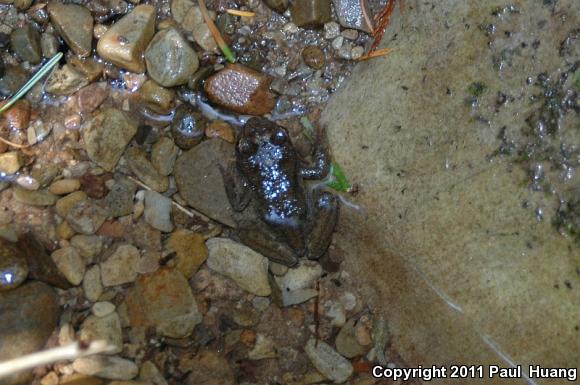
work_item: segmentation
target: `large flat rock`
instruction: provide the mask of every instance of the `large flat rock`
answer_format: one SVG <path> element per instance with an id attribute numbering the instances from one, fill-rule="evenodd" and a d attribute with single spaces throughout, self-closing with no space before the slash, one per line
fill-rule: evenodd
<path id="1" fill-rule="evenodd" d="M 352 181 L 360 184 L 360 192 L 353 200 L 363 208 L 362 213 L 344 208 L 336 239 L 338 247 L 345 249 L 345 268 L 357 279 L 375 311 L 385 314 L 393 337 L 393 344 L 410 367 L 447 363 L 484 364 L 536 364 L 548 367 L 576 367 L 580 361 L 580 274 L 580 250 L 571 239 L 558 234 L 551 222 L 557 199 L 528 189 L 528 172 L 510 156 L 490 157 L 500 145 L 497 135 L 501 127 L 523 127 L 532 107 L 528 97 L 540 90 L 526 84 L 526 78 L 543 72 L 552 73 L 568 65 L 559 53 L 560 44 L 578 23 L 580 3 L 573 0 L 558 1 L 554 9 L 540 3 L 521 3 L 519 12 L 504 10 L 498 17 L 491 14 L 497 6 L 506 7 L 506 2 L 461 2 L 445 0 L 428 4 L 415 0 L 409 0 L 397 8 L 381 45 L 395 48 L 389 56 L 358 64 L 348 84 L 332 98 L 321 119 L 327 126 L 334 155 Z M 484 83 L 486 89 L 475 107 L 470 104 L 470 83 Z M 502 107 L 495 107 L 499 90 L 513 97 Z M 488 381 L 484 383 L 525 384 L 526 379 Z M 494 24 L 497 30 L 491 37 L 478 27 Z M 544 208 L 544 220 L 536 220 L 535 206 Z M 580 133 L 577 129 L 568 140 L 579 145 Z M 481 380 L 463 380 L 459 382 L 479 384 Z M 549 382 L 562 385 L 568 382 L 564 379 Z M 534 378 L 530 384 L 545 383 Z M 455 383 L 450 379 L 437 383 Z"/>

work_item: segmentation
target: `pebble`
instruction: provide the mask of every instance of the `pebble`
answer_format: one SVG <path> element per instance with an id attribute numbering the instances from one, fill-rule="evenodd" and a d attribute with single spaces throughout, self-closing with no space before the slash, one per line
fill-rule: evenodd
<path id="1" fill-rule="evenodd" d="M 161 335 L 173 338 L 182 338 L 190 336 L 195 326 L 201 322 L 202 316 L 197 307 L 196 302 L 187 279 L 177 270 L 169 268 L 162 268 L 155 272 L 140 277 L 128 293 L 126 301 L 132 327 L 143 336 L 146 329 L 151 326 Z"/>
<path id="2" fill-rule="evenodd" d="M 358 0 L 332 0 L 337 17 L 339 22 L 343 27 L 360 30 L 369 33 L 370 29 L 364 19 L 364 15 L 362 7 L 368 8 L 365 3 L 361 2 Z M 370 15 L 371 13 L 367 8 L 366 14 Z"/>
<path id="3" fill-rule="evenodd" d="M 168 177 L 160 174 L 153 166 L 151 162 L 147 159 L 146 154 L 143 150 L 137 147 L 130 147 L 124 154 L 130 169 L 137 177 L 140 180 L 151 189 L 158 192 L 165 192 L 169 187 L 169 181 Z"/>
<path id="4" fill-rule="evenodd" d="M 47 58 L 51 58 L 57 54 L 60 47 L 58 40 L 54 34 L 48 32 L 44 32 L 41 36 L 41 46 L 42 56 Z"/>
<path id="5" fill-rule="evenodd" d="M 106 108 L 100 110 L 83 128 L 83 137 L 89 158 L 107 171 L 111 171 L 115 167 L 124 151 L 125 148 L 137 131 L 137 125 L 135 121 L 131 119 L 123 112 L 119 110 L 111 108 Z"/>
<path id="6" fill-rule="evenodd" d="M 150 5 L 138 5 L 133 10 L 111 26 L 99 40 L 97 46 L 97 52 L 103 59 L 107 60 L 120 67 L 128 70 L 132 72 L 141 73 L 145 71 L 145 64 L 143 58 L 143 53 L 154 35 L 156 12 L 155 8 Z"/>
<path id="7" fill-rule="evenodd" d="M 64 64 L 60 69 L 57 69 L 47 81 L 45 88 L 47 92 L 56 95 L 70 95 L 76 92 L 89 83 L 88 79 L 79 71 L 74 67 L 68 64 Z"/>
<path id="8" fill-rule="evenodd" d="M 47 8 L 52 24 L 55 29 L 74 53 L 82 57 L 89 56 L 92 50 L 92 43 L 93 19 L 90 11 L 84 6 L 73 4 L 64 4 L 56 2 L 50 2 Z"/>
<path id="9" fill-rule="evenodd" d="M 197 146 L 179 156 L 176 162 L 174 173 L 177 187 L 182 198 L 191 206 L 213 219 L 235 228 L 236 223 L 232 216 L 232 211 L 224 187 L 222 174 L 217 166 L 227 167 L 226 160 L 234 157 L 234 145 L 218 139 L 211 139 L 202 142 Z M 190 172 L 193 166 L 198 172 Z"/>
<path id="10" fill-rule="evenodd" d="M 70 283 L 75 286 L 79 285 L 82 281 L 85 273 L 85 265 L 83 259 L 74 247 L 65 247 L 54 251 L 51 255 L 52 260 L 53 260 L 58 268 Z"/>
<path id="11" fill-rule="evenodd" d="M 254 115 L 262 115 L 271 111 L 274 107 L 276 102 L 275 97 L 269 89 L 271 79 L 263 74 L 247 67 L 237 64 L 229 64 L 224 69 L 209 77 L 205 82 L 204 86 L 210 100 L 216 104 L 238 113 Z"/>
<path id="12" fill-rule="evenodd" d="M 145 221 L 155 228 L 163 232 L 171 232 L 173 229 L 173 224 L 171 218 L 172 200 L 154 191 L 145 191 L 145 199 L 144 203 L 145 207 L 144 214 Z"/>
<path id="13" fill-rule="evenodd" d="M 232 126 L 226 122 L 221 120 L 212 120 L 207 126 L 205 130 L 206 137 L 211 138 L 220 138 L 230 143 L 235 143 L 235 134 L 234 130 Z"/>
<path id="14" fill-rule="evenodd" d="M 146 361 L 142 363 L 140 370 L 139 378 L 146 381 L 154 385 L 168 385 L 168 383 L 165 379 L 162 374 L 152 361 Z"/>
<path id="15" fill-rule="evenodd" d="M 278 276 L 283 276 L 288 272 L 289 268 L 288 266 L 278 263 L 274 262 L 270 260 L 269 263 L 269 268 L 273 275 Z"/>
<path id="16" fill-rule="evenodd" d="M 92 200 L 83 200 L 74 205 L 66 215 L 66 220 L 73 229 L 79 233 L 89 235 L 96 233 L 97 231 L 104 222 L 108 215 L 107 211 Z"/>
<path id="17" fill-rule="evenodd" d="M 20 188 L 14 187 L 12 191 L 13 191 L 13 198 L 18 201 L 27 205 L 38 206 L 51 206 L 55 204 L 58 198 L 46 191 L 42 190 L 32 191 Z"/>
<path id="18" fill-rule="evenodd" d="M 206 23 L 198 6 L 193 6 L 188 11 L 182 23 L 182 27 L 187 31 L 190 31 L 195 41 L 204 51 L 211 52 L 219 52 L 218 47 L 213 37 L 209 28 Z M 208 13 L 213 21 L 216 17 L 215 12 L 209 10 Z"/>
<path id="19" fill-rule="evenodd" d="M 363 346 L 369 346 L 372 342 L 371 332 L 370 331 L 368 326 L 362 321 L 364 317 L 361 317 L 361 320 L 356 324 L 355 329 L 355 337 L 358 343 Z"/>
<path id="20" fill-rule="evenodd" d="M 216 352 L 209 350 L 202 350 L 186 363 L 181 363 L 185 372 L 191 372 L 188 376 L 184 385 L 232 385 L 236 384 L 234 373 L 227 359 Z"/>
<path id="21" fill-rule="evenodd" d="M 181 272 L 189 280 L 198 270 L 208 257 L 208 250 L 205 244 L 203 235 L 190 231 L 182 229 L 178 229 L 171 234 L 165 246 L 167 249 L 176 253 L 175 260 L 176 263 L 175 268 Z"/>
<path id="22" fill-rule="evenodd" d="M 365 49 L 364 51 L 364 47 L 360 46 L 356 46 L 352 48 L 351 53 L 350 55 L 352 60 L 354 60 L 358 59 L 363 56 Z"/>
<path id="23" fill-rule="evenodd" d="M 339 36 L 340 32 L 340 25 L 333 21 L 324 24 L 324 38 L 328 40 L 331 40 Z"/>
<path id="24" fill-rule="evenodd" d="M 213 270 L 232 279 L 243 289 L 253 294 L 260 296 L 268 296 L 272 292 L 268 280 L 268 260 L 264 257 L 248 247 L 227 238 L 211 238 L 206 243 L 209 253 L 207 261 L 208 267 Z"/>
<path id="25" fill-rule="evenodd" d="M 133 204 L 135 192 L 137 188 L 136 183 L 125 177 L 119 177 L 115 179 L 115 183 L 110 187 L 110 191 L 105 198 L 105 203 L 109 210 L 109 215 L 114 218 L 125 216 L 131 214 L 133 211 Z"/>
<path id="26" fill-rule="evenodd" d="M 339 36 L 334 39 L 333 40 L 331 44 L 334 49 L 336 50 L 340 50 L 341 46 L 342 47 L 344 39 L 344 37 L 340 36 Z"/>
<path id="27" fill-rule="evenodd" d="M 6 174 L 13 174 L 17 172 L 22 166 L 22 157 L 20 151 L 11 151 L 0 154 L 0 172 Z"/>
<path id="28" fill-rule="evenodd" d="M 25 24 L 24 26 L 14 29 L 10 37 L 12 50 L 22 61 L 26 61 L 32 64 L 36 64 L 40 63 L 42 56 L 41 43 L 40 45 L 41 35 L 31 24 Z"/>
<path id="29" fill-rule="evenodd" d="M 173 171 L 173 168 L 179 152 L 179 149 L 171 139 L 167 137 L 161 137 L 153 146 L 151 152 L 151 162 L 155 168 L 161 175 L 166 176 L 170 175 Z"/>
<path id="30" fill-rule="evenodd" d="M 86 298 L 90 301 L 97 301 L 103 292 L 103 286 L 101 280 L 101 274 L 99 265 L 95 265 L 88 269 L 83 280 L 82 285 Z"/>
<path id="31" fill-rule="evenodd" d="M 5 69 L 5 74 L 0 80 L 0 95 L 7 97 L 11 96 L 19 90 L 27 81 L 29 76 L 27 72 L 21 66 L 13 65 L 7 65 Z"/>
<path id="32" fill-rule="evenodd" d="M 138 372 L 138 366 L 132 361 L 115 356 L 102 356 L 94 356 L 76 359 L 73 363 L 73 369 L 79 373 L 90 376 L 96 376 L 107 379 L 116 380 L 129 380 L 137 376 Z"/>
<path id="33" fill-rule="evenodd" d="M 288 8 L 289 4 L 289 0 L 264 0 L 264 2 L 268 7 L 277 12 L 281 14 L 283 14 Z"/>
<path id="34" fill-rule="evenodd" d="M 352 44 L 349 42 L 345 42 L 341 47 L 339 50 L 338 55 L 340 57 L 347 60 L 351 60 L 352 58 L 351 54 L 352 50 Z"/>
<path id="35" fill-rule="evenodd" d="M 373 327 L 372 338 L 374 343 L 373 345 L 373 349 L 376 355 L 376 359 L 379 364 L 383 365 L 387 365 L 387 358 L 385 352 L 386 347 L 390 339 L 390 334 L 387 322 L 383 316 L 378 316 L 374 318 Z"/>
<path id="36" fill-rule="evenodd" d="M 366 350 L 364 347 L 359 344 L 355 335 L 355 321 L 356 320 L 352 319 L 347 321 L 338 334 L 335 341 L 336 350 L 343 356 L 349 358 L 353 358 L 364 355 Z"/>
<path id="37" fill-rule="evenodd" d="M 132 282 L 137 278 L 137 266 L 139 262 L 140 256 L 139 250 L 135 246 L 128 244 L 118 244 L 110 249 L 108 256 L 100 265 L 101 269 L 101 277 L 103 285 L 107 287 L 119 285 Z"/>
<path id="38" fill-rule="evenodd" d="M 160 31 L 154 36 L 145 52 L 145 58 L 148 74 L 159 84 L 166 87 L 171 87 L 187 83 L 189 79 L 199 67 L 199 62 L 196 54 L 189 44 L 175 28 L 169 28 Z"/>
<path id="39" fill-rule="evenodd" d="M 325 64 L 325 56 L 323 51 L 319 47 L 315 46 L 306 46 L 302 52 L 302 57 L 306 65 L 314 69 L 321 69 Z"/>
<path id="40" fill-rule="evenodd" d="M 341 36 L 348 40 L 356 40 L 358 37 L 358 31 L 357 31 L 353 29 L 346 29 L 341 32 Z"/>
<path id="41" fill-rule="evenodd" d="M 85 192 L 81 191 L 76 191 L 64 197 L 59 199 L 56 201 L 55 208 L 56 213 L 62 218 L 66 218 L 67 215 L 72 208 L 79 202 L 87 200 L 88 198 Z"/>
<path id="42" fill-rule="evenodd" d="M 171 132 L 177 146 L 184 150 L 188 150 L 200 143 L 203 138 L 204 133 L 207 122 L 203 115 L 197 111 L 189 104 L 181 104 L 176 110 L 171 125 Z"/>
<path id="43" fill-rule="evenodd" d="M 58 224 L 55 229 L 55 233 L 57 237 L 57 239 L 62 240 L 68 240 L 72 238 L 76 233 L 69 224 L 65 221 L 63 222 Z"/>
<path id="44" fill-rule="evenodd" d="M 138 92 L 139 101 L 156 113 L 165 115 L 169 113 L 173 107 L 175 96 L 173 91 L 161 86 L 153 80 L 146 80 Z"/>
<path id="45" fill-rule="evenodd" d="M 76 70 L 80 72 L 87 78 L 89 82 L 93 82 L 97 80 L 102 74 L 105 67 L 103 63 L 99 62 L 92 58 L 81 58 L 76 56 L 72 56 L 67 59 L 68 64 L 72 65 Z"/>
<path id="46" fill-rule="evenodd" d="M 20 131 L 25 129 L 29 126 L 30 118 L 31 107 L 29 101 L 25 99 L 21 99 L 12 105 L 8 110 L 3 113 L 3 117 L 5 122 L 9 129 L 17 130 Z M 2 105 L 6 104 L 3 101 Z"/>
<path id="47" fill-rule="evenodd" d="M 75 248 L 83 258 L 86 264 L 93 263 L 96 256 L 100 254 L 103 248 L 103 242 L 100 236 L 94 235 L 88 235 L 81 234 L 74 236 L 71 240 L 71 246 Z"/>
<path id="48" fill-rule="evenodd" d="M 182 23 L 189 10 L 194 6 L 193 2 L 189 0 L 171 0 L 170 5 L 171 12 L 173 19 L 179 23 Z"/>
<path id="49" fill-rule="evenodd" d="M 0 344 L 0 362 L 15 358 L 41 350 L 57 325 L 60 314 L 58 297 L 53 288 L 43 283 L 34 281 L 25 284 L 13 290 L 5 292 L 0 292 L 0 336 L 2 336 Z M 32 379 L 30 370 L 1 380 L 3 384 L 14 384 L 31 383 Z"/>
<path id="50" fill-rule="evenodd" d="M 107 344 L 113 347 L 110 352 L 110 354 L 120 353 L 123 349 L 122 332 L 120 319 L 118 314 L 114 310 L 114 304 L 108 303 L 109 305 L 113 307 L 113 310 L 103 316 L 89 315 L 81 325 L 78 335 L 79 340 L 88 343 L 95 340 L 103 340 L 107 342 Z M 95 307 L 98 303 L 92 306 L 92 311 L 94 312 Z M 101 304 L 107 302 L 100 302 Z"/>
<path id="51" fill-rule="evenodd" d="M 256 339 L 253 349 L 248 352 L 248 358 L 251 360 L 255 360 L 270 359 L 278 357 L 277 356 L 275 345 L 272 339 L 258 332 Z"/>
<path id="52" fill-rule="evenodd" d="M 331 4 L 330 0 L 296 0 L 291 8 L 291 12 L 292 20 L 297 26 L 302 28 L 313 29 L 321 27 L 331 20 Z"/>
<path id="53" fill-rule="evenodd" d="M 27 260 L 29 267 L 29 278 L 41 281 L 49 284 L 60 289 L 67 289 L 71 287 L 70 283 L 68 281 L 63 275 L 58 268 L 51 257 L 47 252 L 44 246 L 29 232 L 28 232 L 21 235 L 18 240 L 18 247 Z"/>
<path id="54" fill-rule="evenodd" d="M 331 319 L 331 324 L 334 326 L 341 327 L 345 324 L 346 320 L 346 313 L 343 305 L 340 302 L 328 301 L 324 304 L 325 312 L 326 316 Z"/>
<path id="55" fill-rule="evenodd" d="M 77 92 L 77 103 L 80 113 L 89 113 L 94 111 L 101 105 L 108 95 L 108 91 L 107 84 L 103 82 L 98 83 L 93 83 L 81 89 Z"/>
<path id="56" fill-rule="evenodd" d="M 338 353 L 328 344 L 322 341 L 317 341 L 312 337 L 307 343 L 304 350 L 315 368 L 328 379 L 336 383 L 344 383 L 353 373 L 353 368 L 352 364 Z"/>
<path id="57" fill-rule="evenodd" d="M 18 245 L 0 238 L 0 292 L 17 288 L 19 286 L 25 281 L 29 273 L 29 267 L 25 257 L 21 250 L 16 246 Z"/>
<path id="58" fill-rule="evenodd" d="M 48 191 L 53 194 L 58 195 L 65 195 L 73 192 L 79 190 L 81 185 L 79 179 L 62 179 L 52 183 L 49 187 Z"/>
<path id="59" fill-rule="evenodd" d="M 55 372 L 51 371 L 40 380 L 40 384 L 43 385 L 58 385 L 59 383 L 59 378 L 57 374 Z"/>

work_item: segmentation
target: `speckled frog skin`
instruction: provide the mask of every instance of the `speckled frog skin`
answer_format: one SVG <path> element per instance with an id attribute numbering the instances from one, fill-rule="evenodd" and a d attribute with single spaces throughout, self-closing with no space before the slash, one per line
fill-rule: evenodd
<path id="1" fill-rule="evenodd" d="M 313 164 L 309 165 L 302 161 L 284 128 L 264 118 L 251 118 L 242 128 L 236 144 L 236 159 L 235 170 L 224 171 L 224 178 L 227 194 L 234 210 L 243 211 L 253 199 L 258 216 L 257 221 L 246 221 L 239 223 L 238 234 L 242 242 L 274 261 L 290 266 L 295 265 L 301 255 L 315 260 L 323 255 L 329 246 L 339 213 L 338 197 L 328 192 L 317 189 L 306 191 L 303 184 L 303 179 L 321 179 L 329 172 L 329 158 L 328 149 L 322 130 L 317 133 Z"/>

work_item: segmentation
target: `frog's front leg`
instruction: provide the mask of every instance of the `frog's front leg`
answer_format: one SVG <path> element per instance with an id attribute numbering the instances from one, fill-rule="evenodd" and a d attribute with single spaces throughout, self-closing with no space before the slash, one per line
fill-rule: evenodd
<path id="1" fill-rule="evenodd" d="M 238 225 L 237 234 L 242 243 L 275 262 L 291 267 L 295 265 L 298 261 L 296 254 L 287 244 L 280 240 L 276 234 L 263 222 L 258 220 L 254 221 L 243 221 Z"/>
<path id="2" fill-rule="evenodd" d="M 224 184 L 226 194 L 231 205 L 234 211 L 239 212 L 243 211 L 248 205 L 251 199 L 251 192 L 245 181 L 243 181 L 235 171 L 235 166 L 231 165 L 225 168 L 220 165 L 219 167 Z"/>
<path id="3" fill-rule="evenodd" d="M 330 153 L 325 130 L 324 128 L 318 127 L 316 130 L 316 135 L 314 144 L 315 148 L 312 165 L 302 166 L 300 172 L 300 176 L 305 179 L 322 179 L 329 173 L 330 167 Z"/>
<path id="4" fill-rule="evenodd" d="M 317 189 L 312 192 L 311 198 L 312 202 L 308 224 L 306 231 L 307 241 L 307 249 L 306 256 L 310 259 L 318 259 L 325 253 L 329 246 L 332 239 L 332 235 L 338 221 L 340 208 L 339 201 L 337 196 L 329 192 Z"/>

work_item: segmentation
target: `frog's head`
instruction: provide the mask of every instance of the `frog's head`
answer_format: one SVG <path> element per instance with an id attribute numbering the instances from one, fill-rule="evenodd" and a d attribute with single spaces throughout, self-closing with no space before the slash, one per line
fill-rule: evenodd
<path id="1" fill-rule="evenodd" d="M 258 152 L 275 148 L 285 153 L 292 150 L 292 145 L 287 132 L 284 128 L 267 119 L 258 117 L 255 117 L 248 120 L 241 130 L 236 146 L 237 155 L 243 158 L 248 158 L 257 154 Z"/>

